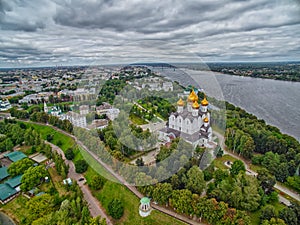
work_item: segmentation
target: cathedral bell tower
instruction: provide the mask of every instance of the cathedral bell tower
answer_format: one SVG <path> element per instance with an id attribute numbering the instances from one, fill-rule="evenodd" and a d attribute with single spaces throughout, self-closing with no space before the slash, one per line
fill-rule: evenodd
<path id="1" fill-rule="evenodd" d="M 177 103 L 177 112 L 179 113 L 183 112 L 185 102 L 184 104 L 184 101 L 182 99 L 181 97 Z"/>
<path id="2" fill-rule="evenodd" d="M 208 106 L 209 102 L 207 100 L 205 95 L 204 98 L 201 102 L 201 111 L 206 113 L 207 111 Z"/>

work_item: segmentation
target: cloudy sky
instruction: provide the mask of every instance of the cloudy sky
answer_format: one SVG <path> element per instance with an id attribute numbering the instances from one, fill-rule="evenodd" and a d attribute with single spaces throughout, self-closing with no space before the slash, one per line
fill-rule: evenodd
<path id="1" fill-rule="evenodd" d="M 187 61 L 267 61 L 300 60 L 300 0 L 154 0 L 150 1 L 144 0 L 0 0 L 0 67 L 40 66 L 49 65 L 102 64 L 108 63 L 152 61 L 178 62 Z"/>

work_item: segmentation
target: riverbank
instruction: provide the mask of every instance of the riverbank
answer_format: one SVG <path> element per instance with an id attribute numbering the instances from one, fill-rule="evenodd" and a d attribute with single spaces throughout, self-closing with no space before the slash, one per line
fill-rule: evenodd
<path id="1" fill-rule="evenodd" d="M 224 100 L 244 109 L 248 112 L 256 116 L 261 119 L 265 120 L 267 124 L 277 127 L 283 132 L 294 137 L 300 142 L 300 130 L 297 125 L 300 124 L 300 117 L 298 103 L 300 99 L 300 82 L 292 82 L 258 78 L 233 76 L 209 71 L 201 71 L 191 70 L 184 68 L 179 68 L 175 71 L 166 69 L 162 71 L 160 69 L 160 75 L 176 81 L 185 86 L 192 85 L 196 86 L 198 85 L 205 90 L 205 93 L 210 96 L 220 100 Z"/>

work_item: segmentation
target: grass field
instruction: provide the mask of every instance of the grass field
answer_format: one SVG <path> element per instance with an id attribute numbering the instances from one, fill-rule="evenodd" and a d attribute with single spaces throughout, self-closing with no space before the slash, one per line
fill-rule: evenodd
<path id="1" fill-rule="evenodd" d="M 74 147 L 76 144 L 74 140 L 70 137 L 64 134 L 57 131 L 51 127 L 47 126 L 30 123 L 25 123 L 32 127 L 42 135 L 42 138 L 46 140 L 48 134 L 52 134 L 53 136 L 53 140 L 50 142 L 52 143 L 59 146 L 63 151 L 65 151 L 70 147 Z"/>
<path id="2" fill-rule="evenodd" d="M 143 218 L 139 215 L 138 208 L 140 203 L 138 198 L 133 194 L 124 186 L 120 184 L 109 181 L 107 181 L 104 186 L 102 190 L 95 193 L 97 197 L 102 204 L 103 207 L 107 210 L 108 205 L 112 198 L 116 198 L 121 200 L 124 204 L 124 214 L 122 218 L 113 224 L 119 224 L 130 225 L 134 224 L 145 225 L 155 225 L 155 224 L 159 225 L 163 224 L 166 225 L 171 224 L 169 225 L 185 224 L 168 216 L 158 211 L 154 210 L 151 213 L 149 217 Z"/>
<path id="3" fill-rule="evenodd" d="M 27 198 L 21 195 L 20 195 L 5 205 L 1 206 L 5 213 L 15 220 L 19 222 L 24 218 L 28 217 L 29 216 L 28 212 L 26 208 L 26 203 L 28 200 Z"/>
<path id="4" fill-rule="evenodd" d="M 249 214 L 251 222 L 251 225 L 259 225 L 260 223 L 261 208 L 260 210 L 253 212 Z M 277 214 L 285 207 L 284 205 L 278 202 L 274 203 L 269 204 L 273 206 L 274 206 L 275 210 L 276 210 Z"/>
<path id="5" fill-rule="evenodd" d="M 131 122 L 137 125 L 142 125 L 147 124 L 149 123 L 145 120 L 133 114 L 130 114 L 129 119 L 130 117 Z"/>
<path id="6" fill-rule="evenodd" d="M 223 164 L 227 161 L 229 161 L 233 162 L 237 160 L 238 159 L 236 159 L 233 157 L 229 155 L 223 155 L 222 157 L 218 158 L 217 157 L 214 161 L 214 164 L 217 168 L 222 169 L 229 169 L 228 167 Z"/>

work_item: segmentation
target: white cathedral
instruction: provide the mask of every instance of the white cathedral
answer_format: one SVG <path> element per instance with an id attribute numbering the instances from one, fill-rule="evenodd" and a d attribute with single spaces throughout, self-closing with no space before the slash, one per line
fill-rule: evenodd
<path id="1" fill-rule="evenodd" d="M 167 126 L 159 131 L 159 139 L 163 141 L 169 142 L 173 139 L 179 137 L 183 138 L 186 141 L 196 147 L 197 145 L 205 147 L 209 147 L 209 144 L 212 140 L 212 129 L 210 125 L 210 114 L 208 111 L 208 107 L 209 103 L 205 96 L 200 105 L 198 103 L 198 96 L 193 89 L 187 99 L 187 107 L 181 97 L 177 104 L 177 111 L 171 114 L 168 121 Z"/>

